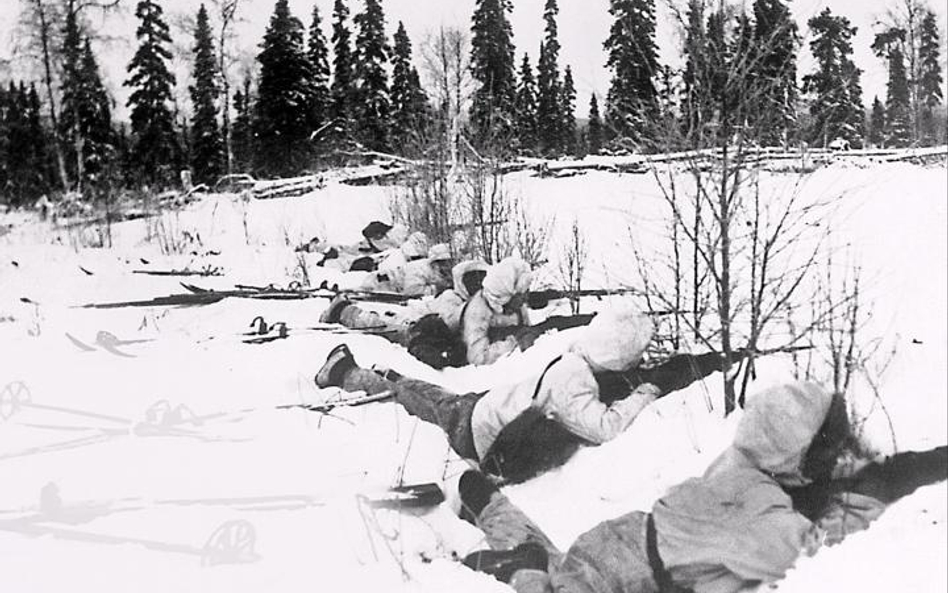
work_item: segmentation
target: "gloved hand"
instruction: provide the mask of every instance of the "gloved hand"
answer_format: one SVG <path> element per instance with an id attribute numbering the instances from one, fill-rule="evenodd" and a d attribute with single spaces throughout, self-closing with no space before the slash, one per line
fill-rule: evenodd
<path id="1" fill-rule="evenodd" d="M 549 304 L 549 295 L 544 291 L 540 291 L 536 292 L 531 292 L 527 294 L 527 304 L 530 309 L 538 310 L 546 308 Z"/>
<path id="2" fill-rule="evenodd" d="M 542 328 L 533 326 L 531 327 L 525 327 L 518 331 L 516 335 L 514 336 L 521 351 L 524 351 L 533 345 L 540 335 L 544 333 Z"/>
<path id="3" fill-rule="evenodd" d="M 680 390 L 722 368 L 723 364 L 723 357 L 717 353 L 707 353 L 699 355 L 682 354 L 673 356 L 656 367 L 649 369 L 639 369 L 639 374 L 643 382 L 651 383 L 660 389 L 663 394 Z"/>

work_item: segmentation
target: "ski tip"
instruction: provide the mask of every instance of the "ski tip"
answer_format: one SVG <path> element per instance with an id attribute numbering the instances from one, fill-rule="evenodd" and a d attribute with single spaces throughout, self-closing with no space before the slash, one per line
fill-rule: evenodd
<path id="1" fill-rule="evenodd" d="M 435 483 L 421 483 L 391 488 L 388 492 L 376 497 L 365 497 L 366 502 L 371 508 L 392 510 L 409 509 L 425 509 L 434 507 L 444 502 L 445 496 L 439 485 Z"/>

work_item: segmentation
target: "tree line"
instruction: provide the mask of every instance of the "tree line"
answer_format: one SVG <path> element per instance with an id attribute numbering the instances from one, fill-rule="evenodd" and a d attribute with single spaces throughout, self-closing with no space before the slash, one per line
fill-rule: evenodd
<path id="1" fill-rule="evenodd" d="M 612 79 L 604 97 L 592 94 L 584 126 L 577 126 L 576 90 L 570 65 L 561 65 L 557 0 L 546 0 L 543 13 L 544 34 L 534 61 L 526 51 L 518 61 L 509 17 L 513 0 L 476 0 L 469 39 L 455 38 L 453 100 L 444 70 L 444 89 L 423 85 L 403 22 L 390 39 L 381 0 L 361 0 L 361 11 L 351 17 L 348 0 L 335 0 L 328 23 L 315 5 L 307 26 L 291 13 L 287 0 L 277 0 L 256 59 L 257 67 L 231 96 L 223 44 L 239 0 L 214 0 L 216 23 L 203 3 L 197 10 L 193 28 L 189 117 L 182 117 L 174 100 L 169 27 L 159 0 L 137 0 L 137 48 L 127 67 L 129 125 L 113 120 L 113 103 L 100 74 L 86 13 L 116 4 L 84 0 L 22 0 L 44 76 L 35 83 L 16 82 L 0 88 L 0 193 L 11 203 L 25 202 L 51 191 L 77 191 L 93 197 L 116 185 L 166 187 L 176 183 L 180 170 L 190 168 L 196 182 L 212 183 L 225 172 L 251 172 L 259 176 L 289 176 L 365 153 L 445 154 L 444 144 L 464 141 L 471 150 L 554 157 L 620 150 L 641 152 L 720 145 L 737 132 L 751 133 L 760 145 L 827 145 L 840 138 L 853 146 L 906 146 L 945 142 L 939 33 L 936 15 L 920 0 L 900 0 L 871 47 L 889 72 L 886 97 L 874 100 L 868 117 L 862 104 L 861 71 L 852 60 L 855 26 L 827 8 L 807 22 L 815 69 L 798 80 L 797 56 L 803 41 L 784 0 L 754 0 L 748 10 L 716 0 L 688 0 L 676 14 L 683 34 L 684 66 L 676 71 L 658 61 L 655 0 L 610 0 L 611 29 L 603 44 Z M 474 79 L 469 99 L 461 97 L 461 77 Z M 435 49 L 446 50 L 444 31 Z"/>

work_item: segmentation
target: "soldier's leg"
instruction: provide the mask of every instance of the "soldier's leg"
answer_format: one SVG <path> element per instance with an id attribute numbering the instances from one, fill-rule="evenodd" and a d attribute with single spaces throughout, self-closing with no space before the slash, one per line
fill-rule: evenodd
<path id="1" fill-rule="evenodd" d="M 498 489 L 483 473 L 470 469 L 462 475 L 458 485 L 458 489 L 461 501 L 461 517 L 477 526 L 484 532 L 489 546 L 494 550 L 509 550 L 526 543 L 539 544 L 547 553 L 551 565 L 558 563 L 561 553 L 537 525 L 505 496 Z"/>
<path id="2" fill-rule="evenodd" d="M 408 328 L 411 321 L 404 316 L 392 311 L 380 313 L 362 308 L 357 305 L 350 304 L 339 311 L 339 323 L 346 327 L 382 336 L 397 344 L 408 345 Z"/>
<path id="3" fill-rule="evenodd" d="M 453 450 L 462 458 L 478 460 L 471 428 L 471 418 L 474 406 L 483 394 L 472 393 L 460 395 L 433 384 L 418 380 L 404 378 L 394 383 L 395 398 L 410 414 L 440 427 L 446 434 Z"/>

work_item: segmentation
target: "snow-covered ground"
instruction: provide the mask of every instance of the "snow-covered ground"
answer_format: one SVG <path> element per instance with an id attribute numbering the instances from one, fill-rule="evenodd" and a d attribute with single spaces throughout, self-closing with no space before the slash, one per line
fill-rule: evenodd
<path id="1" fill-rule="evenodd" d="M 146 298 L 182 292 L 177 278 L 134 274 L 135 270 L 219 267 L 224 276 L 184 279 L 212 288 L 321 279 L 314 255 L 297 255 L 291 248 L 315 236 L 331 242 L 353 243 L 368 220 L 389 218 L 390 187 L 351 187 L 333 182 L 304 197 L 257 201 L 215 194 L 181 211 L 112 226 L 112 249 L 86 248 L 101 241 L 94 229 L 63 229 L 18 212 L 0 217 L 0 261 L 0 390 L 9 385 L 0 412 L 0 590 L 24 591 L 504 591 L 506 586 L 464 568 L 455 559 L 483 545 L 479 533 L 443 506 L 423 514 L 367 509 L 358 498 L 402 482 L 440 482 L 464 469 L 437 428 L 410 417 L 395 404 L 381 403 L 322 415 L 277 405 L 324 400 L 336 394 L 316 388 L 311 379 L 332 346 L 346 340 L 362 365 L 383 365 L 460 390 L 476 390 L 530 375 L 569 342 L 569 332 L 541 339 L 535 348 L 484 368 L 433 372 L 381 338 L 306 329 L 315 324 L 327 300 L 267 301 L 232 299 L 201 307 L 85 309 L 75 305 Z M 841 197 L 839 230 L 861 261 L 873 310 L 870 330 L 895 348 L 895 357 L 882 377 L 881 391 L 900 449 L 931 447 L 948 442 L 948 185 L 945 168 L 896 163 L 861 166 L 840 162 L 807 176 L 802 191 L 813 197 Z M 634 509 L 645 509 L 670 486 L 701 471 L 729 443 L 738 415 L 722 419 L 719 375 L 652 405 L 621 438 L 595 449 L 585 449 L 561 469 L 505 490 L 562 548 L 598 522 Z M 900 501 L 869 530 L 801 562 L 777 588 L 784 590 L 945 591 L 948 550 L 946 486 L 939 483 Z M 507 186 L 538 216 L 555 216 L 552 253 L 577 219 L 589 240 L 588 286 L 612 286 L 634 279 L 628 241 L 659 245 L 664 231 L 657 227 L 660 193 L 654 176 L 593 171 L 563 179 L 511 174 Z M 291 326 L 289 339 L 245 345 L 242 335 L 255 315 Z M 763 363 L 755 389 L 789 377 L 788 362 L 777 357 Z M 869 423 L 879 450 L 891 450 L 887 420 L 879 413 Z M 774 189 L 792 180 L 775 174 L 765 181 Z M 101 331 L 135 343 L 111 344 Z"/>

